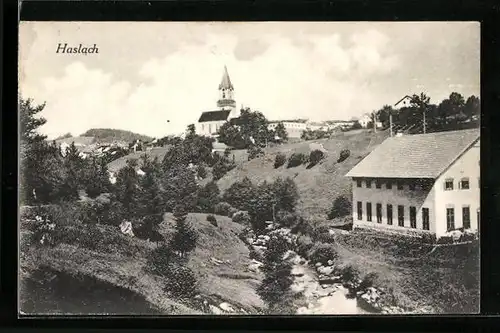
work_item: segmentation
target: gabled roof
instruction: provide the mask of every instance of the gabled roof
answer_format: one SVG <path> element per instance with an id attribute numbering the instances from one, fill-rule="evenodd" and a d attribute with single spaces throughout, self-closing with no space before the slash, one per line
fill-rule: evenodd
<path id="1" fill-rule="evenodd" d="M 220 121 L 228 120 L 227 119 L 231 111 L 229 110 L 219 110 L 215 111 L 209 111 L 203 112 L 198 121 L 199 122 Z"/>
<path id="2" fill-rule="evenodd" d="M 377 147 L 366 157 L 355 166 L 346 176 L 351 177 L 394 178 L 437 178 L 464 152 L 474 143 L 479 139 L 480 134 L 478 129 L 452 131 L 396 137 L 390 137 Z"/>
<path id="3" fill-rule="evenodd" d="M 234 89 L 234 88 L 229 77 L 229 76 L 226 65 L 225 67 L 224 65 L 224 71 L 223 75 L 222 80 L 219 86 L 219 89 Z"/>

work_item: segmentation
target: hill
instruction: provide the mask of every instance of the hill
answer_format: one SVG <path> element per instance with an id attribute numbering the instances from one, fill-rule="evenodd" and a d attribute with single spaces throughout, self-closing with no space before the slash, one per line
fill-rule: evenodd
<path id="1" fill-rule="evenodd" d="M 89 314 L 89 310 L 94 313 L 127 314 L 199 314 L 202 312 L 169 297 L 163 290 L 164 282 L 162 278 L 148 273 L 146 268 L 148 253 L 157 246 L 154 243 L 123 235 L 118 227 L 96 224 L 100 235 L 91 237 L 77 236 L 82 232 L 88 232 L 88 226 L 74 223 L 69 229 L 64 230 L 65 238 L 54 247 L 43 247 L 23 241 L 29 237 L 29 232 L 21 232 L 21 252 L 20 263 L 21 285 L 20 289 L 21 301 L 21 310 L 25 313 L 72 313 Z M 205 214 L 189 214 L 188 219 L 198 231 L 200 236 L 197 248 L 191 256 L 189 264 L 197 276 L 201 297 L 216 306 L 223 302 L 229 303 L 238 309 L 243 308 L 245 312 L 254 313 L 264 306 L 254 290 L 261 277 L 257 273 L 247 272 L 246 267 L 250 262 L 248 250 L 244 243 L 236 236 L 244 226 L 232 222 L 229 218 L 217 216 L 218 226 L 216 227 L 207 222 Z M 168 237 L 172 229 L 172 215 L 167 213 L 159 231 Z M 22 222 L 22 230 L 27 230 L 26 222 Z"/>
<path id="2" fill-rule="evenodd" d="M 140 166 L 140 159 L 144 154 L 154 159 L 156 156 L 160 162 L 164 159 L 163 158 L 170 147 L 169 145 L 164 147 L 155 147 L 149 150 L 143 151 L 139 151 L 131 153 L 125 156 L 123 156 L 107 164 L 108 171 L 115 173 L 121 169 L 126 166 L 127 160 L 138 160 L 139 164 L 137 165 Z"/>
<path id="3" fill-rule="evenodd" d="M 350 180 L 344 176 L 348 171 L 370 152 L 388 136 L 388 132 L 379 132 L 375 134 L 368 131 L 362 131 L 343 132 L 330 139 L 315 140 L 286 144 L 266 149 L 264 156 L 250 161 L 240 161 L 237 166 L 218 181 L 218 185 L 221 191 L 226 190 L 235 182 L 246 176 L 256 184 L 266 180 L 270 181 L 278 177 L 292 177 L 297 185 L 300 197 L 297 209 L 306 216 L 317 216 L 323 218 L 332 205 L 334 199 L 340 195 L 343 195 L 350 199 Z M 322 144 L 327 151 L 325 159 L 315 166 L 309 169 L 304 165 L 287 169 L 286 164 L 276 169 L 274 167 L 275 156 L 279 153 L 285 153 L 288 159 L 292 153 L 300 152 L 308 155 L 311 150 L 310 144 Z M 350 155 L 345 161 L 338 163 L 339 153 L 344 149 L 350 149 Z"/>
<path id="4" fill-rule="evenodd" d="M 114 129 L 105 129 L 102 128 L 98 129 L 91 129 L 87 130 L 84 134 L 81 134 L 81 136 L 94 137 L 101 143 L 110 143 L 114 141 L 123 141 L 128 143 L 134 140 L 138 139 L 142 141 L 151 141 L 153 138 L 145 135 L 134 133 L 130 131 Z"/>

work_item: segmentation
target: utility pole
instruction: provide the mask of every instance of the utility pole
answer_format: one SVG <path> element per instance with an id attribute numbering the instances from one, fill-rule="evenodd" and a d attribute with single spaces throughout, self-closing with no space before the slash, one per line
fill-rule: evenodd
<path id="1" fill-rule="evenodd" d="M 376 133 L 376 114 L 374 110 L 372 113 L 373 117 L 372 117 L 374 133 Z"/>
<path id="2" fill-rule="evenodd" d="M 423 112 L 423 133 L 426 134 L 426 105 L 422 104 Z"/>
<path id="3" fill-rule="evenodd" d="M 390 137 L 393 137 L 393 133 L 392 122 L 392 112 L 389 112 L 389 116 L 390 128 Z"/>

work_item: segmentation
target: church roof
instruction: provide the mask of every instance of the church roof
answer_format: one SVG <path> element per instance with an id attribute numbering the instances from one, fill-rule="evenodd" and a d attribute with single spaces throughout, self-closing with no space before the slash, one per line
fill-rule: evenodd
<path id="1" fill-rule="evenodd" d="M 234 89 L 234 88 L 229 77 L 228 70 L 227 72 L 227 68 L 225 65 L 222 80 L 219 86 L 219 89 Z"/>
<path id="2" fill-rule="evenodd" d="M 202 113 L 198 121 L 199 122 L 220 121 L 226 121 L 231 111 L 229 110 L 218 110 L 216 111 L 207 111 Z"/>

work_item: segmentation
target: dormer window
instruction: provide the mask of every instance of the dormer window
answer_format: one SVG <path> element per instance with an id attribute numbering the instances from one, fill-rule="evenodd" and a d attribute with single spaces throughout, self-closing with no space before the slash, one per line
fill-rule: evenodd
<path id="1" fill-rule="evenodd" d="M 464 189 L 469 189 L 470 187 L 470 185 L 469 178 L 462 178 L 460 181 L 459 185 L 459 189 L 466 190 Z"/>
<path id="2" fill-rule="evenodd" d="M 446 178 L 444 186 L 444 190 L 448 191 L 449 190 L 453 190 L 453 179 L 451 178 L 447 179 Z"/>

